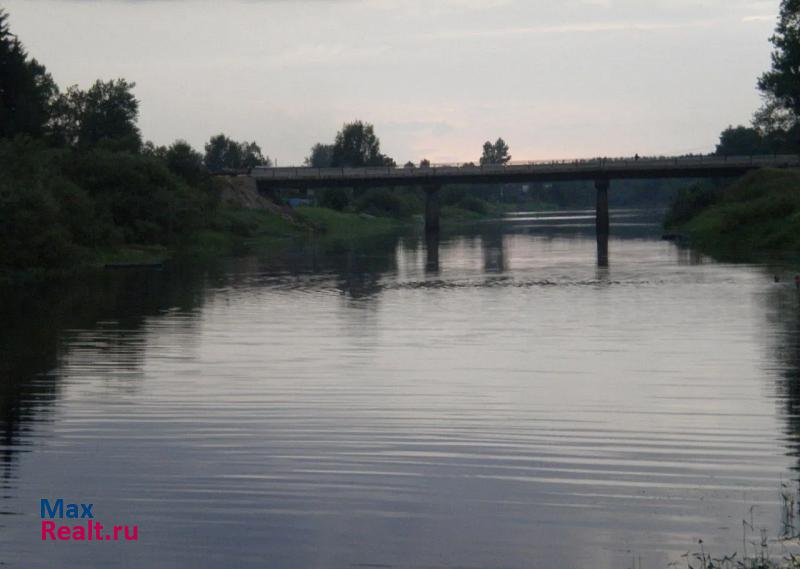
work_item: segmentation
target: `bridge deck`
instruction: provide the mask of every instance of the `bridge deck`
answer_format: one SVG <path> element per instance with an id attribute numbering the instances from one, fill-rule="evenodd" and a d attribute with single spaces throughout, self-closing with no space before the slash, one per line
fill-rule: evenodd
<path id="1" fill-rule="evenodd" d="M 256 167 L 250 174 L 261 186 L 308 187 L 369 185 L 439 185 L 447 183 L 522 182 L 645 178 L 691 178 L 737 176 L 758 168 L 800 168 L 800 155 L 770 155 L 766 156 L 700 156 L 673 158 L 605 159 L 541 162 L 512 163 L 504 165 L 433 165 L 429 167 L 381 167 L 345 168 L 282 167 L 274 168 Z"/>

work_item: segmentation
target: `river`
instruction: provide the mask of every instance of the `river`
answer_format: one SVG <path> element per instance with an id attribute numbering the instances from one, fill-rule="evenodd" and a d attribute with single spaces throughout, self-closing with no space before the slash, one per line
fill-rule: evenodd
<path id="1" fill-rule="evenodd" d="M 771 553 L 779 555 L 785 546 L 773 539 L 790 530 L 781 493 L 796 495 L 800 424 L 800 306 L 790 270 L 778 266 L 722 263 L 661 240 L 657 220 L 629 211 L 613 211 L 609 267 L 598 267 L 591 211 L 513 215 L 506 220 L 444 234 L 438 243 L 410 233 L 347 243 L 294 245 L 274 254 L 225 260 L 205 266 L 177 264 L 158 271 L 109 272 L 7 292 L 0 299 L 0 484 L 0 566 L 19 568 L 45 567 L 492 568 L 664 568 L 688 551 L 710 550 L 719 555 L 756 549 L 765 528 Z M 97 523 L 138 525 L 138 541 L 42 542 L 41 498 L 91 504 Z"/>

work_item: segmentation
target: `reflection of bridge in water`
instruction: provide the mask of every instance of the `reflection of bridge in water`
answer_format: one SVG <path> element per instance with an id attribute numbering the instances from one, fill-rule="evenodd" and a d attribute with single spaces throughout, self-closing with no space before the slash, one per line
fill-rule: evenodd
<path id="1" fill-rule="evenodd" d="M 609 229 L 608 194 L 610 179 L 714 178 L 737 177 L 751 171 L 763 168 L 800 168 L 800 155 L 771 155 L 766 156 L 705 156 L 579 160 L 477 165 L 433 165 L 421 167 L 406 167 L 318 168 L 306 167 L 254 168 L 250 174 L 255 180 L 260 191 L 272 191 L 282 188 L 305 189 L 339 187 L 418 186 L 426 191 L 425 232 L 439 231 L 440 205 L 439 193 L 444 184 L 526 183 L 535 182 L 594 181 L 597 193 L 596 210 L 596 228 L 599 257 L 606 258 Z"/>

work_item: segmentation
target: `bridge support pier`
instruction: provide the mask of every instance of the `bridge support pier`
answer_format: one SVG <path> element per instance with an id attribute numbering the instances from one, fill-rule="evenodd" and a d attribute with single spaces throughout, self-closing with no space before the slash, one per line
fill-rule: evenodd
<path id="1" fill-rule="evenodd" d="M 441 185 L 429 185 L 424 188 L 426 194 L 425 217 L 425 232 L 429 234 L 432 233 L 438 233 L 440 228 L 440 195 Z"/>
<path id="2" fill-rule="evenodd" d="M 609 179 L 599 179 L 595 181 L 596 193 L 596 232 L 598 259 L 598 266 L 604 267 L 608 265 L 608 242 L 610 229 L 608 191 L 610 184 Z"/>

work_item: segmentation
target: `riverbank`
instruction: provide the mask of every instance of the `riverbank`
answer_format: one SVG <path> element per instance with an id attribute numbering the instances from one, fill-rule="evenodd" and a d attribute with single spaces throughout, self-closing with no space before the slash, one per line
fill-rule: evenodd
<path id="1" fill-rule="evenodd" d="M 92 248 L 86 248 L 70 259 L 70 263 L 54 265 L 37 262 L 37 258 L 31 257 L 28 265 L 23 262 L 14 267 L 0 268 L 0 283 L 20 284 L 92 270 L 107 268 L 157 267 L 173 260 L 203 261 L 221 257 L 254 254 L 266 254 L 297 242 L 316 240 L 329 243 L 364 240 L 401 231 L 421 231 L 424 222 L 420 214 L 399 218 L 379 216 L 353 211 L 339 211 L 322 207 L 302 206 L 295 208 L 279 205 L 259 197 L 255 202 L 248 193 L 237 193 L 236 199 L 225 199 L 225 189 L 222 190 L 223 200 L 210 214 L 207 222 L 167 243 L 110 243 Z M 457 207 L 443 208 L 442 223 L 444 230 L 502 214 L 490 206 L 482 213 Z"/>
<path id="2" fill-rule="evenodd" d="M 209 257 L 242 254 L 268 250 L 290 241 L 302 239 L 351 239 L 364 238 L 398 230 L 409 223 L 400 220 L 332 210 L 327 208 L 302 206 L 293 211 L 290 216 L 282 216 L 262 209 L 234 208 L 230 207 L 221 209 L 213 226 L 197 232 L 171 252 L 175 256 Z"/>
<path id="3" fill-rule="evenodd" d="M 774 170 L 766 169 L 750 173 L 726 187 L 709 185 L 697 186 L 681 192 L 668 213 L 665 226 L 670 233 L 684 238 L 699 249 L 721 258 L 750 258 L 763 255 L 800 256 L 800 173 L 792 170 Z"/>

